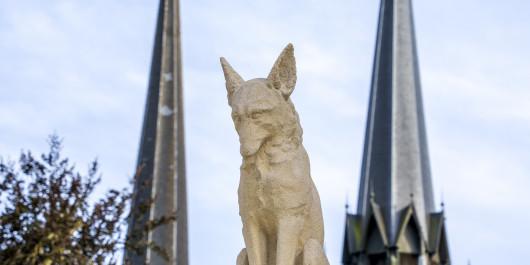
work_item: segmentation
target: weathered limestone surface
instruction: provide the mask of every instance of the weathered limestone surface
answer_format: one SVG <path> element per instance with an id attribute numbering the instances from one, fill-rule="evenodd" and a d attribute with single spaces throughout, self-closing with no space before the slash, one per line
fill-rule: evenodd
<path id="1" fill-rule="evenodd" d="M 246 248 L 242 250 L 237 259 L 237 265 L 330 265 L 323 251 L 324 229 L 319 195 L 311 178 L 308 156 L 302 144 L 302 131 L 298 115 L 290 98 L 296 84 L 296 69 L 293 46 L 289 44 L 283 51 L 275 63 L 268 77 L 244 81 L 222 57 L 221 62 L 225 77 L 229 104 L 232 108 L 232 116 L 241 144 L 240 150 L 243 160 L 240 170 L 241 174 L 238 192 L 240 214 L 243 225 L 243 232 Z"/>

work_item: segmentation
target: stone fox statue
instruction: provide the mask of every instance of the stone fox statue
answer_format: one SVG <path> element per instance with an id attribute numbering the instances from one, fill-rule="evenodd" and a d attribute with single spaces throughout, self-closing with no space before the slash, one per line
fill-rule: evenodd
<path id="1" fill-rule="evenodd" d="M 229 104 L 232 109 L 232 118 L 241 143 L 240 150 L 243 160 L 240 170 L 241 174 L 238 192 L 239 210 L 243 225 L 243 234 L 246 248 L 242 250 L 237 259 L 237 265 L 329 265 L 323 250 L 324 231 L 322 214 L 319 196 L 310 175 L 310 168 L 308 156 L 302 144 L 302 131 L 298 115 L 290 98 L 296 84 L 296 70 L 293 45 L 289 44 L 280 55 L 267 78 L 260 78 L 244 81 L 232 68 L 225 59 L 220 58 L 225 77 Z"/>

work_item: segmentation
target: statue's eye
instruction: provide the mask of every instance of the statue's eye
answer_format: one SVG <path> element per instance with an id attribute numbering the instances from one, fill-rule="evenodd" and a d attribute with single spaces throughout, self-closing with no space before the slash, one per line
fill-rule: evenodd
<path id="1" fill-rule="evenodd" d="M 262 113 L 253 113 L 251 116 L 252 119 L 260 119 L 258 118 L 262 117 Z"/>

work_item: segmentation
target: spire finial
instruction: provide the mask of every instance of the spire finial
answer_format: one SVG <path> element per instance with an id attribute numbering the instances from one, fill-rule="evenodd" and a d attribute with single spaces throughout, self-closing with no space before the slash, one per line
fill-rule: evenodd
<path id="1" fill-rule="evenodd" d="M 347 193 L 346 191 L 346 198 L 345 207 L 346 213 L 348 213 L 349 205 L 348 191 Z"/>
<path id="2" fill-rule="evenodd" d="M 445 206 L 443 193 L 443 189 L 442 188 L 441 195 L 441 207 L 442 213 L 444 210 L 444 206 Z"/>

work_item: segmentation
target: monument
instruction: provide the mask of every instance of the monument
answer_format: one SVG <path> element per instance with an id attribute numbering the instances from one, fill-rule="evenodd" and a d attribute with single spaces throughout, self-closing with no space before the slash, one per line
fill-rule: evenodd
<path id="1" fill-rule="evenodd" d="M 413 21 L 411 0 L 381 0 L 371 91 L 370 96 L 357 209 L 357 214 L 347 214 L 342 264 L 372 265 L 387 264 L 415 265 L 419 264 L 428 265 L 450 264 L 448 244 L 446 235 L 444 213 L 435 211 L 421 92 L 419 70 Z"/>
<path id="2" fill-rule="evenodd" d="M 267 78 L 260 78 L 244 81 L 222 57 L 221 62 L 225 77 L 228 96 L 228 102 L 232 109 L 232 116 L 240 141 L 240 150 L 243 160 L 240 170 L 240 182 L 238 191 L 239 211 L 243 225 L 243 235 L 246 247 L 242 250 L 237 259 L 236 265 L 329 265 L 323 249 L 324 231 L 322 214 L 319 195 L 310 175 L 309 158 L 302 144 L 302 131 L 298 115 L 290 98 L 296 84 L 296 69 L 293 46 L 289 44 L 280 55 Z"/>
<path id="3" fill-rule="evenodd" d="M 126 250 L 125 259 L 129 261 L 131 265 L 165 265 L 173 264 L 188 265 L 188 244 L 185 159 L 183 109 L 181 53 L 180 47 L 179 4 L 178 0 L 161 0 L 160 3 L 155 37 L 145 113 L 137 165 L 141 169 L 136 179 L 134 189 L 135 195 L 133 199 L 128 231 L 131 245 L 135 247 L 137 251 Z M 176 214 L 176 220 L 168 222 L 148 231 L 147 238 L 140 236 L 148 225 Z M 148 242 L 152 242 L 162 249 L 168 257 L 164 258 L 152 248 L 146 246 Z"/>

